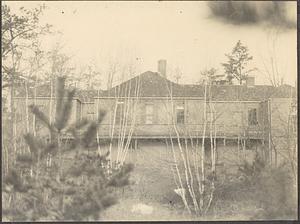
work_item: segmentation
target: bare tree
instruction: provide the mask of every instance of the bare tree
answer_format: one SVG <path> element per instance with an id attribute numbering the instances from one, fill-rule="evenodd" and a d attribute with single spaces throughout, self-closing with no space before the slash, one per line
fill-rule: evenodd
<path id="1" fill-rule="evenodd" d="M 32 40 L 37 39 L 41 34 L 48 33 L 50 27 L 49 25 L 41 26 L 39 20 L 40 16 L 43 12 L 45 8 L 44 6 L 41 6 L 32 10 L 28 10 L 23 7 L 19 8 L 19 15 L 14 14 L 8 6 L 3 3 L 1 7 L 2 21 L 2 26 L 1 30 L 2 38 L 2 79 L 3 83 L 2 87 L 10 87 L 10 102 L 11 124 L 11 135 L 14 140 L 15 138 L 15 133 L 14 128 L 15 124 L 15 110 L 14 105 L 15 85 L 19 80 L 20 74 L 18 70 L 22 54 L 23 54 L 26 49 L 30 48 L 32 44 Z"/>
<path id="2" fill-rule="evenodd" d="M 127 154 L 132 142 L 132 136 L 134 132 L 136 124 L 137 116 L 137 110 L 139 102 L 140 86 L 140 79 L 138 76 L 134 81 L 130 81 L 125 84 L 127 86 L 120 88 L 116 86 L 114 95 L 115 99 L 115 107 L 111 125 L 112 126 L 111 133 L 111 143 L 114 135 L 117 134 L 117 153 L 116 162 L 121 165 L 123 165 L 125 161 Z M 136 67 L 132 64 L 127 65 L 129 66 L 124 66 L 121 75 L 121 79 L 124 80 L 136 76 Z M 112 79 L 109 79 L 109 83 L 113 81 Z M 112 143 L 110 145 L 110 150 L 111 152 Z M 115 127 L 118 127 L 117 131 L 115 131 Z"/>
<path id="3" fill-rule="evenodd" d="M 213 68 L 209 68 L 211 69 L 205 69 L 200 72 L 201 77 L 198 83 L 200 84 L 200 83 L 205 85 L 205 84 L 207 81 L 209 85 L 213 84 L 216 81 L 217 77 L 216 72 L 217 74 L 217 69 Z"/>
<path id="4" fill-rule="evenodd" d="M 175 70 L 174 78 L 175 78 L 177 85 L 179 82 L 179 81 L 182 77 L 182 73 L 181 69 L 177 66 Z"/>
<path id="5" fill-rule="evenodd" d="M 216 139 L 216 115 L 213 103 L 211 101 L 210 81 L 206 80 L 204 87 L 203 114 L 202 132 L 197 134 L 195 138 L 203 140 L 200 145 L 198 139 L 195 145 L 192 140 L 190 126 L 187 124 L 182 125 L 178 124 L 177 116 L 175 108 L 177 103 L 173 97 L 172 88 L 172 84 L 167 84 L 167 88 L 169 92 L 169 99 L 167 103 L 167 108 L 170 121 L 170 131 L 174 129 L 178 147 L 175 147 L 172 134 L 170 133 L 171 148 L 174 161 L 174 165 L 173 169 L 176 187 L 175 192 L 181 197 L 187 211 L 199 215 L 203 215 L 207 213 L 212 203 L 215 189 L 216 163 L 217 156 Z M 205 139 L 210 140 L 210 147 L 205 143 Z M 207 154 L 208 150 L 210 153 L 210 158 Z M 189 141 L 191 145 L 189 147 Z"/>
<path id="6" fill-rule="evenodd" d="M 297 122 L 296 118 L 297 116 L 297 101 L 295 97 L 296 95 L 295 91 L 297 86 L 295 82 L 295 89 L 291 87 L 290 90 L 289 103 L 287 112 L 281 113 L 280 109 L 283 105 L 274 103 L 274 101 L 269 103 L 269 114 L 277 112 L 279 117 L 283 137 L 278 137 L 272 130 L 272 123 L 271 123 L 269 133 L 268 139 L 270 151 L 270 157 L 274 156 L 274 161 L 271 161 L 276 168 L 278 165 L 278 157 L 281 156 L 289 163 L 294 177 L 296 176 L 297 160 L 296 156 L 297 146 L 296 138 L 297 134 L 297 130 L 294 128 Z M 280 30 L 279 26 L 271 30 L 269 36 L 270 44 L 268 53 L 267 57 L 260 57 L 263 64 L 263 68 L 258 71 L 267 78 L 269 82 L 274 88 L 274 95 L 277 91 L 281 91 L 278 87 L 282 86 L 285 82 L 284 78 L 285 74 L 284 67 L 280 67 L 283 63 L 279 63 L 278 58 L 277 47 Z M 277 145 L 279 139 L 286 144 L 283 145 Z M 287 155 L 284 155 L 283 151 L 287 151 Z M 296 184 L 296 178 L 294 178 Z M 270 118 L 270 123 L 271 121 L 271 116 Z M 273 102 L 273 106 L 271 105 Z"/>
<path id="7" fill-rule="evenodd" d="M 277 87 L 284 84 L 285 80 L 284 81 L 285 74 L 284 67 L 279 66 L 285 64 L 281 61 L 279 65 L 278 58 L 277 48 L 279 33 L 279 28 L 275 28 L 271 30 L 269 36 L 268 34 L 268 38 L 270 45 L 268 45 L 268 49 L 266 58 L 261 55 L 261 61 L 263 65 L 263 68 L 258 70 L 263 76 L 265 76 L 272 86 Z"/>

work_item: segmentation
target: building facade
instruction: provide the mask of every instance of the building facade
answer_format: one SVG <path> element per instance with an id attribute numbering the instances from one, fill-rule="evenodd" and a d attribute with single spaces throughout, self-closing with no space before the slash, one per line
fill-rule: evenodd
<path id="1" fill-rule="evenodd" d="M 270 86 L 255 86 L 252 79 L 251 85 L 236 86 L 230 85 L 212 85 L 206 87 L 202 85 L 182 85 L 171 82 L 164 76 L 158 73 L 150 72 L 146 72 L 141 75 L 127 81 L 107 91 L 103 91 L 100 97 L 95 98 L 95 115 L 100 109 L 107 112 L 106 116 L 102 124 L 99 128 L 99 137 L 104 138 L 118 138 L 122 132 L 125 136 L 131 134 L 133 138 L 166 138 L 170 137 L 195 138 L 209 137 L 212 131 L 217 138 L 239 138 L 262 139 L 267 139 L 271 128 L 272 119 L 275 123 L 280 115 L 285 122 L 288 117 L 286 112 L 282 114 L 281 109 L 275 110 L 275 107 L 287 107 L 290 101 L 289 87 L 277 88 Z M 286 104 L 276 103 L 279 99 Z M 203 133 L 206 124 L 205 133 Z"/>
<path id="2" fill-rule="evenodd" d="M 293 110 L 293 114 L 289 114 L 290 109 L 295 107 L 295 94 L 293 88 L 289 86 L 276 87 L 255 85 L 251 79 L 251 85 L 212 85 L 208 86 L 200 85 L 183 85 L 172 82 L 163 74 L 148 71 L 108 90 L 95 94 L 93 100 L 88 102 L 83 101 L 78 98 L 74 99 L 70 123 L 86 118 L 96 121 L 99 111 L 104 110 L 106 114 L 98 130 L 98 137 L 103 139 L 124 138 L 128 136 L 139 139 L 179 138 L 209 138 L 212 134 L 217 138 L 225 138 L 234 139 L 239 138 L 267 140 L 271 132 L 274 135 L 282 135 L 282 125 L 296 118 L 297 110 Z M 16 97 L 16 111 L 23 128 L 17 128 L 20 133 L 24 133 L 29 123 L 32 128 L 32 116 L 29 112 L 29 122 L 26 117 L 26 102 L 24 97 Z M 39 97 L 35 99 L 29 98 L 27 104 L 36 103 L 39 108 L 54 119 L 55 111 L 55 99 L 50 103 L 50 97 Z M 43 129 L 38 121 L 34 123 L 39 131 Z"/>

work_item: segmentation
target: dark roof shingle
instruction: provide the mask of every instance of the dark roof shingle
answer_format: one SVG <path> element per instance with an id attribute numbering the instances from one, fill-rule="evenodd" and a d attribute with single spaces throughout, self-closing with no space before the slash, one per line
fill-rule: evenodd
<path id="1" fill-rule="evenodd" d="M 204 85 L 178 84 L 171 81 L 166 78 L 162 77 L 159 73 L 148 71 L 126 81 L 108 90 L 99 90 L 99 97 L 126 97 L 130 96 L 149 97 L 168 97 L 172 93 L 172 97 L 191 97 L 204 98 L 205 89 Z M 212 99 L 222 101 L 234 101 L 238 100 L 247 101 L 258 101 L 270 98 L 287 98 L 291 96 L 291 92 L 294 98 L 296 92 L 294 87 L 287 85 L 283 85 L 279 87 L 275 87 L 266 85 L 257 85 L 250 87 L 243 85 L 211 85 L 211 91 Z M 98 97 L 98 90 L 86 90 L 76 89 L 75 97 L 83 102 L 90 102 Z M 37 88 L 37 97 L 50 97 L 50 85 L 44 85 Z M 25 90 L 23 86 L 16 89 L 16 97 L 25 97 Z M 29 88 L 29 97 L 33 97 L 33 89 Z M 55 87 L 53 93 L 55 96 Z"/>
<path id="2" fill-rule="evenodd" d="M 139 97 L 165 97 L 170 96 L 171 92 L 173 97 L 195 97 L 204 98 L 205 89 L 204 85 L 177 84 L 163 77 L 157 73 L 149 71 L 124 82 L 108 90 L 102 92 L 100 97 L 112 97 L 119 96 L 117 97 L 137 96 L 137 91 Z M 250 87 L 245 85 L 212 85 L 211 88 L 212 99 L 214 100 L 235 101 L 233 100 L 254 101 L 263 100 L 274 97 L 281 98 L 285 98 L 290 97 L 291 91 L 294 96 L 295 94 L 295 88 L 287 85 L 284 85 L 280 87 L 276 87 L 265 85 L 258 85 Z"/>

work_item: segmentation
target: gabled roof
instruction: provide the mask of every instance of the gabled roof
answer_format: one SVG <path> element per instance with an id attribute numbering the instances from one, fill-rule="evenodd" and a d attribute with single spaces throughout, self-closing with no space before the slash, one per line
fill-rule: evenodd
<path id="1" fill-rule="evenodd" d="M 204 98 L 205 89 L 205 85 L 197 85 L 177 84 L 161 76 L 159 73 L 149 71 L 124 82 L 108 90 L 102 92 L 100 97 L 126 97 L 130 96 L 132 97 L 136 96 L 141 97 L 169 97 L 172 92 L 172 97 L 191 97 Z M 285 98 L 290 97 L 291 91 L 295 95 L 295 88 L 287 85 L 284 85 L 280 87 L 276 87 L 265 85 L 258 85 L 250 87 L 245 85 L 212 85 L 211 88 L 212 100 L 235 101 L 235 100 L 254 101 L 264 100 L 270 98 Z"/>
<path id="2" fill-rule="evenodd" d="M 169 96 L 171 91 L 173 90 L 173 96 L 177 95 L 180 96 L 184 96 L 186 89 L 182 86 L 172 82 L 158 74 L 150 71 L 148 71 L 139 75 L 120 84 L 108 90 L 102 92 L 101 97 L 109 97 L 109 96 L 113 97 L 118 96 L 122 97 L 129 96 L 152 97 L 161 96 L 159 97 Z"/>

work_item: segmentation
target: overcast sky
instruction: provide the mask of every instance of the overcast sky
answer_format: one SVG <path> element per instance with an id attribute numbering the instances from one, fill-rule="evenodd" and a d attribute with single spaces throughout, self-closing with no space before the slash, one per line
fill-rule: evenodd
<path id="1" fill-rule="evenodd" d="M 133 62 L 138 64 L 140 72 L 157 70 L 157 60 L 166 58 L 168 65 L 168 73 L 178 65 L 183 72 L 182 83 L 193 83 L 198 80 L 200 71 L 206 68 L 215 67 L 222 74 L 223 70 L 220 64 L 226 60 L 225 53 L 229 53 L 238 40 L 247 45 L 254 58 L 252 65 L 261 70 L 264 70 L 263 61 L 271 70 L 270 61 L 270 56 L 277 57 L 278 70 L 283 74 L 287 83 L 294 84 L 297 73 L 296 29 L 279 29 L 264 22 L 251 25 L 234 25 L 215 18 L 210 12 L 206 2 L 182 2 L 178 1 L 166 2 L 162 1 L 144 2 L 133 2 L 129 1 L 123 2 L 96 2 L 92 1 L 80 2 L 73 1 L 65 2 L 60 1 L 44 2 L 6 2 L 13 7 L 33 7 L 43 3 L 48 7 L 41 21 L 54 25 L 54 29 L 62 31 L 62 35 L 58 37 L 47 37 L 44 42 L 45 47 L 51 48 L 56 40 L 64 43 L 66 52 L 74 55 L 73 61 L 77 64 L 87 64 L 91 61 L 95 61 L 100 68 L 108 58 L 114 57 L 123 63 Z M 288 15 L 291 20 L 296 20 L 296 1 L 288 5 Z M 266 78 L 261 74 L 256 72 L 256 84 L 267 84 Z M 255 5 L 259 8 L 261 3 Z"/>

